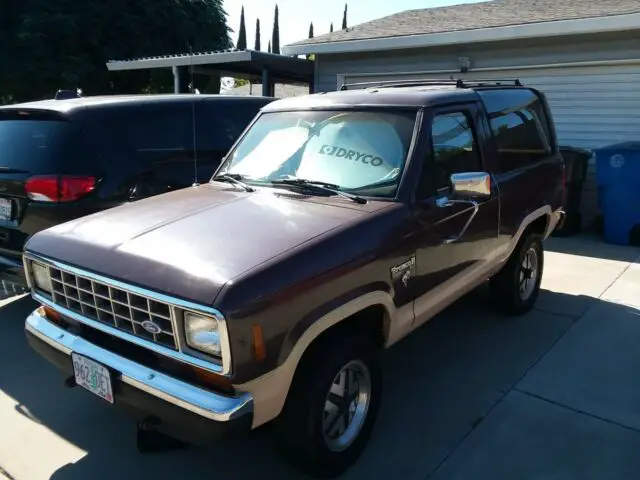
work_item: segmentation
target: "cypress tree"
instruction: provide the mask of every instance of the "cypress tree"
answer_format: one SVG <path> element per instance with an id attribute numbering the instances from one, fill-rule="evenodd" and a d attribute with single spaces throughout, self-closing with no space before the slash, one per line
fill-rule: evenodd
<path id="1" fill-rule="evenodd" d="M 242 7 L 241 13 L 240 26 L 237 44 L 236 45 L 237 50 L 246 50 L 247 46 L 246 29 L 245 24 L 244 7 Z"/>
<path id="2" fill-rule="evenodd" d="M 331 23 L 330 28 L 330 32 L 331 34 L 334 30 L 333 23 Z"/>
<path id="3" fill-rule="evenodd" d="M 268 44 L 268 53 L 272 53 L 271 41 L 269 41 Z"/>
<path id="4" fill-rule="evenodd" d="M 343 30 L 347 28 L 347 5 L 345 2 L 345 6 L 343 15 L 342 28 Z"/>
<path id="5" fill-rule="evenodd" d="M 276 3 L 272 38 L 272 53 L 280 54 L 279 26 L 279 13 L 278 6 Z"/>
<path id="6" fill-rule="evenodd" d="M 313 22 L 310 23 L 308 38 L 310 39 L 314 37 L 314 35 Z M 309 60 L 310 60 L 314 58 L 312 54 L 310 54 L 305 57 Z"/>
<path id="7" fill-rule="evenodd" d="M 260 22 L 259 17 L 256 21 L 256 28 L 255 45 L 254 50 L 259 51 L 261 50 L 261 37 L 260 26 Z"/>

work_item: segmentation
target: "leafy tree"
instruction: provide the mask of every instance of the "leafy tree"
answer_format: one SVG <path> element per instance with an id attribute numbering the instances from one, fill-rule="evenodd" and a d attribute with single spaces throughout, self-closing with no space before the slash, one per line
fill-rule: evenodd
<path id="1" fill-rule="evenodd" d="M 170 69 L 109 72 L 106 67 L 106 61 L 183 53 L 191 48 L 195 51 L 225 50 L 231 46 L 225 12 L 221 0 L 113 0 L 107 3 L 99 0 L 55 0 L 2 0 L 3 4 L 0 28 L 0 99 L 17 102 L 52 97 L 58 89 L 70 89 L 81 88 L 86 95 L 167 91 L 172 91 L 173 80 Z M 7 9 L 3 8 L 7 2 L 13 4 Z"/>
<path id="2" fill-rule="evenodd" d="M 237 50 L 247 50 L 247 42 L 245 22 L 244 7 L 242 7 L 238 39 L 236 45 Z"/>
<path id="3" fill-rule="evenodd" d="M 344 14 L 343 12 L 342 28 L 343 30 L 347 28 L 347 5 L 345 2 Z"/>
<path id="4" fill-rule="evenodd" d="M 272 38 L 272 53 L 280 54 L 279 26 L 279 13 L 278 6 L 276 3 L 275 10 L 274 23 L 273 27 Z"/>
<path id="5" fill-rule="evenodd" d="M 259 18 L 257 19 L 256 20 L 256 30 L 255 41 L 255 45 L 254 49 L 257 51 L 261 51 L 261 37 L 260 26 L 260 22 Z"/>

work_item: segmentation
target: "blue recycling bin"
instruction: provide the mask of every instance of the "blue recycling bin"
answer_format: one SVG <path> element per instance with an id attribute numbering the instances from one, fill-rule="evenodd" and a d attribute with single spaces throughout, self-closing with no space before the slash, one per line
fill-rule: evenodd
<path id="1" fill-rule="evenodd" d="M 632 231 L 636 225 L 640 225 L 640 142 L 625 142 L 611 145 L 595 150 L 598 188 L 599 203 L 604 222 L 604 238 L 607 243 L 623 245 L 629 245 Z"/>

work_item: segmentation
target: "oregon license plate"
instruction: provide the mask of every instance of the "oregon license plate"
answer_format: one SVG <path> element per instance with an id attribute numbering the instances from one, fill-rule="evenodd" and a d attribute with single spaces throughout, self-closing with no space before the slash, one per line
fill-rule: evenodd
<path id="1" fill-rule="evenodd" d="M 110 373 L 108 369 L 92 360 L 76 354 L 72 354 L 72 359 L 74 372 L 76 383 L 91 392 L 109 402 L 114 403 L 113 391 Z"/>
<path id="2" fill-rule="evenodd" d="M 9 199 L 0 198 L 0 221 L 10 221 L 12 218 L 12 203 Z"/>

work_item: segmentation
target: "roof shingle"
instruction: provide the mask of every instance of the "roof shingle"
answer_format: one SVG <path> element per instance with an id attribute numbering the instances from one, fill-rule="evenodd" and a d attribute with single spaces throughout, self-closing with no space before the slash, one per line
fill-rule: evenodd
<path id="1" fill-rule="evenodd" d="M 451 32 L 476 29 L 509 26 L 543 22 L 600 17 L 636 13 L 640 13 L 640 0 L 493 0 L 476 3 L 471 3 L 435 8 L 405 11 L 328 34 L 296 42 L 291 45 L 307 45 L 355 40 Z"/>

